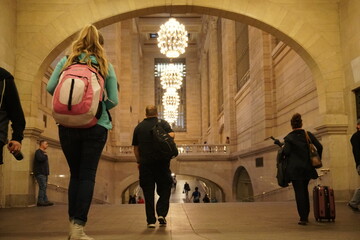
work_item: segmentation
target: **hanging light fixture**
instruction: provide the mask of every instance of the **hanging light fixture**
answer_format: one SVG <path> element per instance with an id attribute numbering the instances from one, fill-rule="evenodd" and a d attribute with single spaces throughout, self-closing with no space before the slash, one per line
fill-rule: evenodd
<path id="1" fill-rule="evenodd" d="M 182 79 L 183 79 L 181 71 L 178 67 L 176 67 L 174 63 L 171 63 L 167 65 L 167 66 L 163 71 L 160 78 L 161 84 L 163 88 L 164 89 L 171 88 L 180 89 L 180 88 L 182 84 Z"/>
<path id="2" fill-rule="evenodd" d="M 164 94 L 163 97 L 163 104 L 165 109 L 177 110 L 178 107 L 180 102 L 179 96 L 175 88 L 168 88 Z"/>
<path id="3" fill-rule="evenodd" d="M 162 70 L 160 78 L 162 87 L 165 91 L 163 96 L 162 101 L 164 108 L 164 119 L 170 123 L 175 123 L 178 117 L 178 107 L 180 102 L 180 98 L 177 89 L 181 88 L 183 76 L 182 78 L 182 65 L 175 65 L 174 63 L 170 63 L 165 66 Z"/>
<path id="4" fill-rule="evenodd" d="M 176 111 L 168 109 L 165 109 L 164 112 L 164 118 L 167 122 L 171 124 L 176 122 L 178 117 L 178 113 L 177 109 Z"/>
<path id="5" fill-rule="evenodd" d="M 184 25 L 179 23 L 175 18 L 170 18 L 166 23 L 161 25 L 158 34 L 158 47 L 160 48 L 160 52 L 165 55 L 169 58 L 175 58 L 184 53 L 185 49 L 188 45 L 187 43 L 188 39 L 188 34 L 186 30 Z"/>

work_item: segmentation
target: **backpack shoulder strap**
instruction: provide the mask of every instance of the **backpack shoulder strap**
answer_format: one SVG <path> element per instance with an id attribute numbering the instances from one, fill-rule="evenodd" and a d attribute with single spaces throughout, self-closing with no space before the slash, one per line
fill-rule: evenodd
<path id="1" fill-rule="evenodd" d="M 5 94 L 6 80 L 7 79 L 1 79 L 0 82 L 0 110 L 2 107 L 3 99 Z"/>

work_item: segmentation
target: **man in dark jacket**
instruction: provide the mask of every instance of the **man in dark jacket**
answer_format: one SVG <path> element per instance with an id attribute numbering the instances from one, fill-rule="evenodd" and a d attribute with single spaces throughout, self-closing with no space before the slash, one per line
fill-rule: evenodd
<path id="1" fill-rule="evenodd" d="M 146 107 L 146 117 L 142 122 L 138 124 L 134 131 L 132 144 L 134 147 L 134 151 L 138 165 L 140 177 L 140 185 L 144 193 L 147 223 L 149 228 L 155 228 L 156 219 L 154 205 L 154 198 L 155 184 L 159 198 L 156 204 L 156 212 L 158 216 L 158 220 L 161 226 L 166 226 L 166 221 L 165 217 L 167 216 L 169 208 L 169 200 L 171 192 L 172 182 L 171 172 L 169 167 L 170 163 L 170 159 L 163 159 L 158 156 L 158 152 L 153 149 L 156 149 L 151 131 L 154 126 L 158 123 L 171 137 L 175 138 L 175 134 L 168 123 L 163 120 L 159 120 L 156 106 L 151 105 Z"/>
<path id="2" fill-rule="evenodd" d="M 8 144 L 8 150 L 13 154 L 17 156 L 21 149 L 21 142 L 23 139 L 23 132 L 26 124 L 24 114 L 21 105 L 20 100 L 16 86 L 14 81 L 14 77 L 6 70 L 0 67 L 0 151 L 0 164 L 3 164 L 3 156 L 2 152 L 3 146 L 7 143 L 8 131 L 8 126 L 9 120 L 11 121 L 12 133 L 12 137 Z M 16 159 L 21 160 L 20 157 Z"/>
<path id="3" fill-rule="evenodd" d="M 351 140 L 353 154 L 355 161 L 357 171 L 360 176 L 360 119 L 358 119 L 357 122 L 357 130 L 352 136 L 350 142 Z M 360 212 L 359 208 L 358 207 L 360 204 L 360 188 L 357 188 L 355 191 L 353 196 L 348 205 L 352 210 L 356 212 Z"/>
<path id="4" fill-rule="evenodd" d="M 53 203 L 49 201 L 46 193 L 49 170 L 48 156 L 46 152 L 46 150 L 48 146 L 48 142 L 44 140 L 40 140 L 39 143 L 39 149 L 36 150 L 35 154 L 33 171 L 38 183 L 39 187 L 37 206 L 49 206 L 53 205 Z"/>

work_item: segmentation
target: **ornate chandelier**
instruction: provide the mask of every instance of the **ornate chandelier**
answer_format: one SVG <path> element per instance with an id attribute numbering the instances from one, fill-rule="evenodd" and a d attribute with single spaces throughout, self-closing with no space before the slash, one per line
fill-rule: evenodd
<path id="1" fill-rule="evenodd" d="M 176 67 L 172 62 L 163 69 L 160 80 L 161 80 L 161 84 L 165 92 L 162 99 L 163 104 L 164 108 L 164 119 L 170 123 L 175 123 L 178 117 L 178 108 L 180 100 L 177 90 L 181 87 L 182 83 L 182 74 L 180 69 Z"/>
<path id="2" fill-rule="evenodd" d="M 176 66 L 172 63 L 171 63 L 167 65 L 167 66 L 164 70 L 160 78 L 161 84 L 163 88 L 164 89 L 171 88 L 180 89 L 180 88 L 182 84 L 182 78 L 183 80 L 182 74 Z"/>
<path id="3" fill-rule="evenodd" d="M 175 18 L 170 18 L 166 23 L 161 25 L 158 34 L 158 47 L 160 48 L 160 52 L 165 55 L 169 58 L 175 58 L 184 53 L 185 49 L 188 45 L 187 43 L 188 39 L 188 34 L 186 30 L 184 25 L 179 23 Z"/>
<path id="4" fill-rule="evenodd" d="M 180 102 L 179 96 L 175 88 L 168 88 L 164 94 L 163 99 L 163 104 L 165 109 L 177 110 L 178 107 Z"/>
<path id="5" fill-rule="evenodd" d="M 171 124 L 171 123 L 175 123 L 177 120 L 178 116 L 178 112 L 177 110 L 173 110 L 165 109 L 164 112 L 164 119 Z"/>

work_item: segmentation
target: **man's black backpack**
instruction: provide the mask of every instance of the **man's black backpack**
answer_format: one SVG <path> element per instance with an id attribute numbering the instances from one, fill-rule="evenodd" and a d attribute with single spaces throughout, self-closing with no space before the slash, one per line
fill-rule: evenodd
<path id="1" fill-rule="evenodd" d="M 151 130 L 154 142 L 154 146 L 156 151 L 156 156 L 161 159 L 165 160 L 169 160 L 177 156 L 178 154 L 178 150 L 173 138 L 167 133 L 161 125 L 161 120 L 159 119 L 158 121 Z"/>

